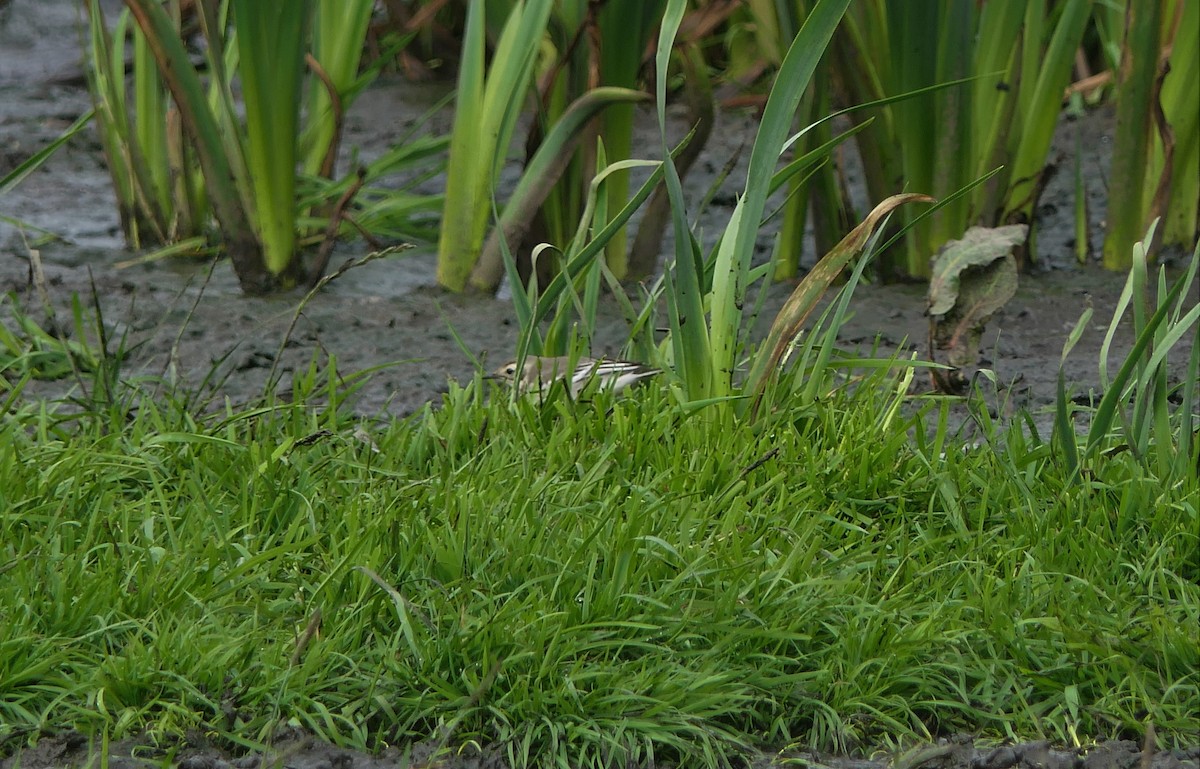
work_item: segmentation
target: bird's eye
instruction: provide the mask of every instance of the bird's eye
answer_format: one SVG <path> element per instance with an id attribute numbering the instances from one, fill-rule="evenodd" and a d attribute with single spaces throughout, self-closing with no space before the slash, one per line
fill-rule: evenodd
<path id="1" fill-rule="evenodd" d="M 504 370 L 506 375 L 515 375 L 516 369 L 515 364 L 508 364 Z"/>

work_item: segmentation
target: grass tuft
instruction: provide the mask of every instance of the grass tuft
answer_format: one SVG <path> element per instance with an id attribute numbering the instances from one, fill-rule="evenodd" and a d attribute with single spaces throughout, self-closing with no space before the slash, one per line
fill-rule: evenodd
<path id="1" fill-rule="evenodd" d="M 1036 436 L 1017 427 L 978 450 L 923 439 L 928 410 L 907 418 L 875 404 L 896 397 L 896 374 L 876 367 L 850 379 L 829 373 L 812 402 L 780 405 L 749 427 L 722 409 L 683 409 L 664 391 L 644 387 L 631 397 L 515 402 L 453 385 L 440 407 L 376 429 L 339 407 L 334 373 L 298 377 L 292 399 L 197 417 L 184 397 L 144 398 L 128 409 L 100 409 L 63 421 L 51 407 L 11 410 L 0 423 L 0 747 L 28 732 L 70 727 L 114 739 L 141 732 L 157 740 L 198 728 L 237 744 L 269 741 L 282 726 L 298 726 L 338 744 L 368 750 L 413 739 L 497 745 L 514 766 L 608 766 L 650 759 L 718 767 L 751 746 L 801 744 L 846 751 L 957 732 L 1074 742 L 1135 733 L 1151 720 L 1163 744 L 1181 744 L 1197 727 L 1196 627 L 1200 625 L 1200 515 L 1195 474 L 1164 480 L 1128 453 L 1099 454 L 1084 484 Z"/>

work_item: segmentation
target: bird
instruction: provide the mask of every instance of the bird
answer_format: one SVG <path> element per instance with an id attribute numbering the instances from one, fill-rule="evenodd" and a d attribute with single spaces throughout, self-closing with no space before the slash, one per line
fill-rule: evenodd
<path id="1" fill-rule="evenodd" d="M 572 364 L 570 358 L 565 356 L 553 357 L 527 356 L 522 367 L 515 361 L 509 362 L 489 374 L 485 378 L 508 382 L 514 385 L 521 393 L 549 391 L 557 381 L 564 381 L 571 396 L 576 398 L 592 381 L 597 381 L 600 389 L 610 389 L 616 394 L 660 373 L 660 369 L 625 360 L 583 357 L 576 359 L 573 368 L 568 372 Z"/>

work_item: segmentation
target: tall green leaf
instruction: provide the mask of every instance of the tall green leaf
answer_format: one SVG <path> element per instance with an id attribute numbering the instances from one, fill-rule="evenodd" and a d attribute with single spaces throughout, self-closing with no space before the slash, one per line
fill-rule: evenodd
<path id="1" fill-rule="evenodd" d="M 231 0 L 240 61 L 239 69 L 246 113 L 247 157 L 251 184 L 255 194 L 258 218 L 256 224 L 262 241 L 266 268 L 289 286 L 296 276 L 284 274 L 296 261 L 295 187 L 299 129 L 301 84 L 304 72 L 304 55 L 311 0 L 299 0 L 286 4 L 264 3 L 257 0 Z"/>
<path id="2" fill-rule="evenodd" d="M 743 194 L 722 239 L 714 272 L 712 296 L 711 364 L 712 394 L 718 397 L 732 394 L 737 348 L 751 260 L 772 179 L 789 133 L 793 117 L 814 70 L 849 5 L 849 0 L 821 0 L 813 8 L 787 52 L 767 102 L 752 151 Z"/>
<path id="3" fill-rule="evenodd" d="M 506 158 L 512 134 L 531 81 L 532 71 L 553 0 L 517 0 L 512 6 L 485 78 L 485 3 L 481 0 L 470 0 L 460 66 L 454 128 L 452 132 L 442 230 L 438 248 L 438 282 L 453 291 L 464 290 L 481 250 L 491 208 L 491 194 L 499 171 Z"/>

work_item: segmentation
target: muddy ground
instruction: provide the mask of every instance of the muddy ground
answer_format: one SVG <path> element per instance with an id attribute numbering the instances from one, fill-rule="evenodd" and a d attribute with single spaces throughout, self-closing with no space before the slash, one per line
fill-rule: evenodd
<path id="1" fill-rule="evenodd" d="M 1200 766 L 1200 749 L 1147 752 L 1138 743 L 1119 739 L 1082 749 L 1070 750 L 1053 748 L 1046 742 L 977 747 L 969 736 L 958 736 L 929 745 L 891 753 L 880 752 L 868 758 L 850 758 L 792 749 L 747 755 L 731 765 L 755 769 L 790 766 L 823 769 L 1194 769 Z M 200 735 L 166 748 L 153 748 L 131 739 L 111 744 L 107 764 L 110 769 L 146 769 L 170 764 L 185 769 L 398 769 L 412 767 L 448 769 L 507 769 L 508 765 L 498 752 L 436 750 L 436 745 L 422 744 L 404 750 L 389 748 L 376 755 L 321 744 L 306 735 L 291 733 L 267 750 L 231 753 L 216 746 Z M 0 769 L 52 769 L 101 765 L 94 746 L 78 732 L 43 737 L 35 747 L 0 762 Z M 673 765 L 659 762 L 639 769 L 666 769 Z"/>
<path id="2" fill-rule="evenodd" d="M 264 298 L 243 297 L 228 265 L 175 261 L 121 268 L 117 264 L 134 256 L 123 245 L 99 143 L 87 130 L 18 187 L 0 198 L 0 213 L 58 236 L 37 247 L 62 326 L 74 294 L 91 301 L 93 284 L 110 338 L 125 336 L 133 347 L 124 366 L 128 378 L 174 376 L 186 387 L 199 387 L 215 370 L 211 395 L 240 404 L 261 395 L 269 372 L 278 365 L 285 389 L 291 373 L 316 357 L 335 356 L 342 373 L 395 362 L 375 374 L 359 392 L 355 407 L 365 415 L 404 416 L 437 399 L 449 379 L 471 379 L 475 356 L 493 365 L 512 351 L 516 330 L 508 300 L 450 295 L 436 287 L 431 245 L 351 270 L 308 303 L 291 336 L 283 342 L 301 294 Z M 1022 407 L 1042 412 L 1053 400 L 1058 362 L 1066 335 L 1089 305 L 1096 317 L 1066 365 L 1068 377 L 1081 393 L 1097 386 L 1096 364 L 1105 327 L 1121 290 L 1124 277 L 1103 271 L 1094 260 L 1079 266 L 1073 253 L 1071 173 L 1054 177 L 1038 210 L 1040 263 L 1023 274 L 1017 296 L 993 319 L 982 348 L 982 364 L 997 374 L 992 410 L 1007 415 Z M 80 76 L 76 3 L 66 0 L 14 0 L 0 11 L 0 177 L 56 137 L 91 105 Z M 807 762 L 854 769 L 899 765 L 962 769 L 1130 769 L 1141 761 L 1139 745 L 1115 740 L 1088 751 L 1051 750 L 1043 742 L 980 750 L 961 740 L 946 744 L 925 762 L 883 753 L 872 761 L 824 756 L 796 756 Z M 112 745 L 110 767 L 173 764 L 191 767 L 378 767 L 398 765 L 400 752 L 374 756 L 343 750 L 295 735 L 269 753 L 233 754 L 202 739 L 184 740 L 165 755 L 128 741 Z M 878 337 L 885 351 L 915 340 L 924 355 L 928 326 L 922 285 L 867 285 L 858 290 L 842 340 L 848 346 L 869 344 Z M 346 143 L 372 158 L 446 90 L 447 82 L 414 84 L 392 76 L 378 83 L 349 113 Z M 1078 121 L 1063 119 L 1050 159 L 1067 170 L 1080 134 L 1093 243 L 1101 243 L 1113 124 L 1112 111 L 1103 108 Z M 698 201 L 726 160 L 745 145 L 748 150 L 701 222 L 710 239 L 728 218 L 739 179 L 743 179 L 755 122 L 750 113 L 725 112 L 686 186 L 691 199 Z M 41 318 L 40 301 L 32 289 L 29 241 L 38 235 L 0 220 L 0 294 L 11 293 L 32 316 Z M 0 769 L 97 764 L 96 747 L 80 734 L 44 735 L 37 746 L 0 760 Z M 596 353 L 616 353 L 626 330 L 613 302 L 605 303 Z M 1200 769 L 1200 750 L 1157 754 L 1145 769 Z M 505 766 L 497 754 L 439 760 L 439 766 Z M 652 112 L 645 111 L 635 147 L 653 147 L 657 144 Z M 32 385 L 29 396 L 62 396 L 71 386 L 63 381 Z M 339 245 L 333 264 L 367 253 L 362 242 Z M 764 313 L 770 318 L 792 286 L 772 287 Z M 446 132 L 450 113 L 435 115 L 428 130 Z M 1131 343 L 1128 331 L 1119 334 L 1113 366 Z M 746 759 L 754 766 L 771 765 L 773 752 Z M 859 177 L 851 170 L 847 180 L 861 197 Z M 765 231 L 760 245 L 769 254 L 771 232 Z M 19 746 L 0 744 L 0 757 Z M 470 356 L 454 342 L 459 335 Z"/>
<path id="3" fill-rule="evenodd" d="M 129 376 L 159 376 L 169 368 L 186 385 L 198 386 L 216 367 L 220 393 L 237 403 L 259 396 L 272 367 L 281 370 L 285 389 L 292 370 L 307 366 L 314 354 L 335 356 L 343 373 L 396 362 L 372 377 L 359 393 L 356 407 L 365 414 L 408 415 L 439 395 L 449 379 L 470 379 L 475 364 L 453 341 L 456 332 L 471 354 L 493 366 L 511 354 L 516 332 L 508 300 L 447 294 L 435 285 L 433 246 L 429 244 L 349 271 L 310 302 L 275 362 L 301 294 L 264 298 L 243 297 L 228 263 L 217 264 L 209 279 L 208 265 L 183 260 L 117 268 L 133 255 L 124 248 L 98 142 L 88 130 L 65 147 L 47 166 L 0 199 L 0 214 L 55 233 L 61 238 L 38 248 L 56 305 L 66 309 L 73 294 L 89 297 L 94 280 L 110 335 L 137 346 L 125 363 Z M 1040 262 L 1024 273 L 1017 296 L 993 318 L 981 348 L 981 365 L 994 371 L 1000 388 L 992 396 L 992 411 L 1007 415 L 1022 407 L 1040 411 L 1052 402 L 1058 362 L 1065 337 L 1088 305 L 1094 308 L 1094 321 L 1066 365 L 1068 378 L 1082 394 L 1097 385 L 1098 350 L 1124 280 L 1092 263 L 1078 265 L 1074 256 L 1072 173 L 1064 170 L 1053 177 L 1038 211 Z M 15 0 L 0 31 L 0 172 L 6 171 L 59 135 L 90 103 L 81 82 L 74 3 Z M 848 346 L 869 344 L 878 337 L 885 352 L 909 341 L 926 356 L 925 287 L 916 285 L 869 285 L 859 288 L 842 340 Z M 446 82 L 414 84 L 394 76 L 377 84 L 349 113 L 346 144 L 369 158 L 379 153 L 448 89 Z M 751 113 L 721 113 L 706 152 L 686 182 L 691 199 L 700 200 L 727 159 L 743 149 L 740 162 L 700 222 L 709 241 L 728 219 L 756 125 Z M 1078 121 L 1063 120 L 1050 160 L 1068 170 L 1080 135 L 1093 243 L 1101 243 L 1114 116 L 1103 108 Z M 28 312 L 41 307 L 30 288 L 29 233 L 0 221 L 0 293 L 14 292 Z M 614 302 L 605 303 L 594 353 L 617 353 L 627 331 Z M 658 143 L 652 112 L 644 110 L 635 147 L 653 147 Z M 771 288 L 763 314 L 768 320 L 793 287 L 784 283 Z M 358 241 L 339 246 L 331 265 L 366 254 L 369 247 Z M 444 111 L 433 118 L 429 131 L 446 132 L 452 115 Z M 1131 340 L 1119 333 L 1112 366 L 1118 365 Z M 60 393 L 64 384 L 40 384 L 30 392 L 41 395 Z M 862 197 L 860 178 L 852 166 L 847 179 L 855 196 Z M 769 253 L 772 231 L 761 234 L 762 252 Z M 815 260 L 810 248 L 802 257 L 806 265 Z"/>

